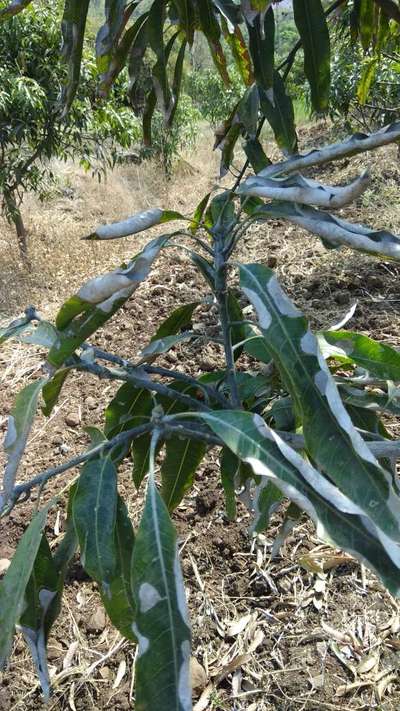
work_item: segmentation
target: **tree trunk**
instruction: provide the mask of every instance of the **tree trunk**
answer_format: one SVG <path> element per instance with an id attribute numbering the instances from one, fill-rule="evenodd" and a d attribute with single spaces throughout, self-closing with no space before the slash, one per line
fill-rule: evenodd
<path id="1" fill-rule="evenodd" d="M 14 193 L 9 193 L 4 196 L 6 202 L 8 214 L 14 225 L 16 230 L 19 251 L 22 258 L 25 262 L 28 262 L 28 256 L 27 233 L 23 220 L 21 212 L 17 204 Z"/>

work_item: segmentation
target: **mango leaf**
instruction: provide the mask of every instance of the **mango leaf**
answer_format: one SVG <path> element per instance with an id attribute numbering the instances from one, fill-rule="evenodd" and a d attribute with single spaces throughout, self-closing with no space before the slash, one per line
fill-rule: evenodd
<path id="1" fill-rule="evenodd" d="M 242 129 L 240 123 L 232 123 L 232 124 L 224 137 L 217 147 L 221 150 L 220 178 L 224 177 L 228 172 L 234 156 L 234 150 Z"/>
<path id="2" fill-rule="evenodd" d="M 227 69 L 227 62 L 220 41 L 221 33 L 221 29 L 214 11 L 212 0 L 203 0 L 200 2 L 196 3 L 199 17 L 200 27 L 208 42 L 213 61 L 222 79 L 226 86 L 230 86 L 230 81 Z"/>
<path id="3" fill-rule="evenodd" d="M 364 50 L 368 50 L 372 42 L 375 29 L 374 17 L 375 15 L 375 4 L 373 0 L 360 0 L 360 13 L 359 17 L 360 27 L 360 33 L 361 43 Z"/>
<path id="4" fill-rule="evenodd" d="M 126 268 L 121 268 L 107 274 L 91 279 L 83 285 L 76 295 L 70 298 L 61 308 L 56 318 L 56 325 L 60 333 L 59 343 L 55 344 L 49 352 L 48 361 L 52 366 L 60 367 L 69 356 L 88 338 L 113 316 L 147 277 L 154 261 L 169 238 L 165 236 L 160 236 L 147 244 L 143 251 L 132 260 Z"/>
<path id="5" fill-rule="evenodd" d="M 273 202 L 258 209 L 258 215 L 266 217 L 282 217 L 306 230 L 319 236 L 325 245 L 331 248 L 346 246 L 358 251 L 377 256 L 384 256 L 397 261 L 400 261 L 400 238 L 390 232 L 373 230 L 366 227 L 348 222 L 323 211 L 308 206 L 283 202 Z"/>
<path id="6" fill-rule="evenodd" d="M 100 585 L 100 593 L 103 604 L 112 623 L 121 633 L 127 639 L 135 641 L 135 637 L 132 626 L 135 620 L 135 607 L 130 576 L 131 562 L 135 540 L 133 529 L 126 506 L 120 496 L 118 496 L 115 527 L 115 542 L 116 564 L 115 573 L 108 583 Z"/>
<path id="7" fill-rule="evenodd" d="M 253 327 L 248 324 L 245 324 L 245 333 L 246 339 L 244 345 L 244 349 L 246 353 L 257 360 L 266 364 L 271 364 L 271 356 L 265 344 L 265 339 L 261 336 L 257 335 L 258 333 Z"/>
<path id="8" fill-rule="evenodd" d="M 221 24 L 224 37 L 231 50 L 236 66 L 243 81 L 246 86 L 251 86 L 254 80 L 253 70 L 251 61 L 244 37 L 238 25 L 233 25 L 223 17 Z"/>
<path id="9" fill-rule="evenodd" d="M 109 455 L 89 460 L 82 468 L 72 506 L 72 517 L 81 552 L 82 565 L 90 576 L 106 589 L 115 575 L 116 565 L 115 532 L 117 500 L 117 475 L 115 467 Z"/>
<path id="10" fill-rule="evenodd" d="M 189 438 L 185 439 L 174 437 L 166 441 L 166 446 L 165 457 L 161 466 L 162 496 L 169 511 L 173 511 L 180 503 L 185 494 L 191 487 L 194 481 L 194 476 L 198 467 L 205 455 L 206 451 L 206 446 L 201 442 Z"/>
<path id="11" fill-rule="evenodd" d="M 378 342 L 364 335 L 350 331 L 342 330 L 338 331 L 325 331 L 318 334 L 318 341 L 324 357 L 333 357 L 341 362 L 354 363 L 368 371 L 371 376 L 384 380 L 390 380 L 400 382 L 400 352 L 389 346 Z"/>
<path id="12" fill-rule="evenodd" d="M 232 290 L 229 290 L 227 297 L 227 308 L 229 320 L 232 325 L 230 329 L 231 339 L 232 345 L 235 346 L 243 342 L 246 337 L 246 331 L 243 313 L 238 300 Z M 234 349 L 234 357 L 236 361 L 239 358 L 243 350 L 242 346 Z"/>
<path id="13" fill-rule="evenodd" d="M 279 506 L 283 498 L 282 491 L 270 480 L 263 477 L 258 485 L 257 485 L 254 497 L 254 519 L 251 528 L 251 532 L 260 533 L 267 529 L 270 521 L 271 516 Z"/>
<path id="14" fill-rule="evenodd" d="M 21 336 L 17 336 L 21 342 L 45 347 L 50 349 L 57 340 L 58 339 L 58 335 L 57 331 L 51 323 L 45 321 L 41 321 L 36 325 L 31 324 L 26 331 L 25 329 Z"/>
<path id="15" fill-rule="evenodd" d="M 171 221 L 185 219 L 180 213 L 173 211 L 154 208 L 138 213 L 124 221 L 99 226 L 93 233 L 82 239 L 91 240 L 105 240 L 116 239 L 127 236 L 133 235 L 157 225 Z"/>
<path id="16" fill-rule="evenodd" d="M 147 38 L 147 27 L 148 13 L 143 13 L 137 20 L 133 27 L 131 44 L 128 59 L 128 74 L 129 78 L 128 95 L 133 109 L 138 115 L 138 94 L 140 94 L 140 78 L 144 67 L 143 60 L 148 45 Z"/>
<path id="17" fill-rule="evenodd" d="M 397 416 L 400 415 L 400 390 L 397 388 L 388 388 L 388 394 L 381 391 L 362 389 L 344 385 L 340 385 L 339 390 L 343 403 L 347 406 L 351 405 L 360 408 L 364 408 L 371 412 L 379 412 L 377 413 L 387 412 Z"/>
<path id="18" fill-rule="evenodd" d="M 31 327 L 31 321 L 24 317 L 23 317 L 14 321 L 8 326 L 4 328 L 0 328 L 0 345 L 8 339 L 16 337 L 23 332 Z"/>
<path id="19" fill-rule="evenodd" d="M 271 162 L 266 155 L 262 146 L 258 138 L 249 139 L 243 143 L 243 147 L 246 154 L 248 160 L 251 166 L 255 173 L 259 172 L 270 165 L 271 165 Z"/>
<path id="20" fill-rule="evenodd" d="M 204 278 L 213 291 L 215 287 L 215 271 L 213 265 L 201 255 L 198 254 L 192 251 L 191 254 L 191 260 L 201 273 Z"/>
<path id="21" fill-rule="evenodd" d="M 79 84 L 81 68 L 81 63 L 83 50 L 84 36 L 90 0 L 66 0 L 62 22 L 62 32 L 63 38 L 62 55 L 68 66 L 68 78 L 62 92 L 61 101 L 64 114 L 67 113 L 75 97 Z"/>
<path id="22" fill-rule="evenodd" d="M 181 44 L 175 65 L 173 80 L 172 84 L 173 106 L 167 123 L 168 127 L 171 127 L 173 122 L 178 105 L 180 95 L 182 86 L 182 80 L 187 43 L 185 39 Z"/>
<path id="23" fill-rule="evenodd" d="M 23 610 L 25 593 L 42 539 L 42 532 L 45 525 L 48 510 L 54 502 L 50 502 L 47 506 L 35 514 L 31 522 L 21 538 L 10 565 L 0 584 L 0 669 L 6 662 L 10 652 L 15 626 Z"/>
<path id="24" fill-rule="evenodd" d="M 187 41 L 191 47 L 194 39 L 195 19 L 195 13 L 193 4 L 188 0 L 174 0 L 174 4 L 176 8 L 178 15 L 179 23 L 180 27 L 184 30 Z"/>
<path id="25" fill-rule="evenodd" d="M 150 46 L 157 58 L 157 61 L 153 68 L 152 75 L 154 88 L 158 103 L 164 114 L 165 121 L 168 122 L 173 106 L 173 99 L 168 79 L 167 70 L 168 54 L 164 45 L 164 39 L 163 35 L 165 18 L 166 0 L 154 0 L 151 6 L 148 18 L 147 27 L 147 35 Z"/>
<path id="26" fill-rule="evenodd" d="M 152 362 L 156 356 L 167 352 L 176 345 L 183 342 L 186 342 L 193 339 L 197 334 L 191 332 L 187 332 L 176 335 L 166 336 L 157 340 L 153 340 L 141 351 L 139 363 Z"/>
<path id="27" fill-rule="evenodd" d="M 35 381 L 21 390 L 16 397 L 14 405 L 8 418 L 8 423 L 6 436 L 4 440 L 4 449 L 7 457 L 7 461 L 4 472 L 3 483 L 3 490 L 0 496 L 0 512 L 3 507 L 12 497 L 15 481 L 16 474 L 26 446 L 28 436 L 30 432 L 36 412 L 38 399 L 40 393 L 47 379 L 43 378 Z"/>
<path id="28" fill-rule="evenodd" d="M 365 104 L 367 100 L 379 66 L 379 60 L 377 57 L 373 57 L 364 67 L 362 73 L 357 89 L 357 97 L 360 104 L 363 105 Z"/>
<path id="29" fill-rule="evenodd" d="M 254 77 L 258 87 L 265 91 L 268 98 L 273 105 L 274 101 L 273 84 L 274 86 L 275 26 L 274 13 L 270 6 L 264 17 L 259 14 L 255 17 L 253 22 L 247 24 L 249 39 L 249 49 L 253 64 L 254 70 Z"/>
<path id="30" fill-rule="evenodd" d="M 259 108 L 259 92 L 257 86 L 254 84 L 246 90 L 237 107 L 237 116 L 245 133 L 252 139 L 256 138 L 258 128 Z"/>
<path id="31" fill-rule="evenodd" d="M 145 505 L 135 542 L 132 561 L 131 577 L 136 610 L 136 621 L 132 627 L 138 641 L 138 654 L 136 664 L 136 693 L 135 708 L 139 711 L 162 709 L 166 711 L 192 711 L 192 701 L 189 666 L 190 660 L 191 640 L 183 580 L 177 548 L 176 535 L 166 507 L 151 476 L 149 482 Z"/>
<path id="32" fill-rule="evenodd" d="M 119 40 L 130 16 L 139 3 L 131 3 L 129 8 L 126 7 L 126 0 L 107 0 L 105 4 L 105 9 L 106 21 L 100 28 L 97 34 L 96 41 L 96 59 L 98 71 L 101 75 L 105 75 L 109 72 L 111 64 L 114 62 Z"/>
<path id="33" fill-rule="evenodd" d="M 25 604 L 24 611 L 19 620 L 18 628 L 22 633 L 29 648 L 38 674 L 44 697 L 49 700 L 50 694 L 50 680 L 47 663 L 46 643 L 50 627 L 47 623 L 47 615 L 52 603 L 57 595 L 58 587 L 58 575 L 46 537 L 43 534 L 31 575 L 25 591 Z"/>
<path id="34" fill-rule="evenodd" d="M 123 431 L 144 424 L 149 421 L 153 407 L 153 402 L 149 391 L 141 388 L 136 388 L 128 382 L 120 387 L 115 396 L 107 408 L 105 414 L 106 419 L 105 432 L 109 439 Z M 130 449 L 133 462 L 133 468 L 132 477 L 137 489 L 148 471 L 151 435 L 145 434 L 140 437 L 117 448 L 111 453 L 112 459 L 118 460 L 125 456 Z"/>
<path id="35" fill-rule="evenodd" d="M 236 494 L 235 490 L 237 486 L 239 478 L 240 461 L 236 455 L 228 448 L 224 447 L 222 450 L 220 461 L 221 482 L 224 492 L 226 517 L 231 521 L 236 521 Z"/>
<path id="36" fill-rule="evenodd" d="M 312 106 L 316 112 L 325 112 L 329 105 L 330 83 L 330 41 L 329 32 L 321 0 L 293 0 L 294 19 L 300 35 L 304 52 L 304 70 L 310 86 Z"/>
<path id="37" fill-rule="evenodd" d="M 313 205 L 326 208 L 337 209 L 345 206 L 353 202 L 361 196 L 370 183 L 370 176 L 366 170 L 359 177 L 346 186 L 338 187 L 322 184 L 314 180 L 306 178 L 299 174 L 283 178 L 271 178 L 259 176 L 250 176 L 238 189 L 238 194 L 254 196 L 268 199 Z"/>
<path id="38" fill-rule="evenodd" d="M 203 217 L 209 201 L 211 193 L 207 193 L 202 199 L 196 208 L 189 228 L 193 235 L 199 227 Z"/>
<path id="39" fill-rule="evenodd" d="M 273 94 L 273 103 L 262 89 L 259 90 L 261 111 L 269 123 L 274 133 L 278 146 L 287 153 L 295 153 L 297 150 L 297 137 L 295 124 L 293 104 L 291 99 L 286 92 L 284 83 L 279 73 L 280 72 L 274 71 Z"/>
<path id="40" fill-rule="evenodd" d="M 284 518 L 280 526 L 272 547 L 271 554 L 272 559 L 278 555 L 284 543 L 294 528 L 299 522 L 303 514 L 303 510 L 296 505 L 295 503 L 291 502 L 285 513 Z"/>
<path id="41" fill-rule="evenodd" d="M 282 290 L 272 270 L 262 266 L 253 264 L 240 266 L 241 286 L 257 312 L 260 326 L 267 347 L 293 400 L 295 412 L 302 423 L 307 452 L 330 479 L 365 515 L 373 521 L 380 539 L 395 562 L 400 561 L 400 535 L 399 526 L 400 500 L 387 473 L 378 463 L 353 425 L 340 398 L 336 385 L 318 348 L 317 340 L 310 331 L 306 320 Z"/>
<path id="42" fill-rule="evenodd" d="M 50 415 L 58 401 L 62 388 L 66 380 L 72 369 L 73 368 L 62 368 L 54 374 L 54 375 L 44 386 L 42 392 L 43 399 L 45 404 L 42 408 L 43 414 L 47 417 Z"/>
<path id="43" fill-rule="evenodd" d="M 255 475 L 265 477 L 279 488 L 284 496 L 288 497 L 311 517 L 317 528 L 317 535 L 322 539 L 357 556 L 378 574 L 385 586 L 395 595 L 400 595 L 400 575 L 399 562 L 393 561 L 391 547 L 370 518 L 366 518 L 364 512 L 332 483 L 324 477 L 268 427 L 260 416 L 238 411 L 216 411 L 198 414 L 209 426 L 240 459 L 250 465 Z"/>
<path id="44" fill-rule="evenodd" d="M 151 340 L 152 342 L 170 336 L 177 334 L 183 329 L 188 328 L 191 324 L 193 312 L 199 304 L 201 302 L 197 301 L 191 303 L 185 304 L 175 309 L 161 324 L 154 335 Z"/>

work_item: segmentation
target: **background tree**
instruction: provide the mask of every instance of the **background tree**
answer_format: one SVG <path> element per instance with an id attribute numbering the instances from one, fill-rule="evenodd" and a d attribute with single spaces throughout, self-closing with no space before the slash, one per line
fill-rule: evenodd
<path id="1" fill-rule="evenodd" d="M 26 12 L 14 18 L 11 23 L 0 23 L 0 51 L 2 59 L 0 70 L 0 190 L 3 196 L 3 208 L 8 219 L 15 224 L 21 255 L 27 256 L 27 234 L 21 211 L 21 205 L 25 190 L 34 191 L 41 199 L 47 194 L 56 180 L 51 161 L 55 159 L 79 161 L 85 168 L 100 174 L 114 165 L 122 149 L 129 147 L 140 139 L 141 129 L 133 114 L 124 103 L 121 93 L 123 75 L 113 90 L 112 99 L 106 104 L 100 104 L 96 98 L 96 66 L 86 53 L 83 59 L 81 75 L 82 80 L 73 107 L 65 117 L 61 116 L 58 102 L 63 83 L 66 79 L 66 68 L 60 57 L 60 11 L 48 11 L 47 3 L 40 2 L 29 7 Z"/>
<path id="2" fill-rule="evenodd" d="M 86 572 L 96 581 L 109 618 L 125 637 L 138 643 L 135 705 L 143 711 L 190 711 L 191 703 L 189 671 L 190 633 L 175 533 L 170 515 L 193 483 L 196 470 L 209 448 L 218 448 L 228 518 L 236 517 L 236 491 L 245 492 L 254 531 L 263 531 L 273 510 L 285 498 L 292 500 L 291 517 L 307 513 L 316 524 L 318 536 L 352 553 L 373 569 L 393 595 L 400 595 L 400 496 L 395 464 L 400 449 L 383 428 L 381 412 L 400 412 L 400 399 L 393 383 L 400 382 L 399 352 L 360 334 L 342 330 L 313 334 L 305 317 L 285 293 L 272 270 L 260 263 L 237 265 L 234 255 L 239 240 L 252 223 L 279 218 L 301 227 L 321 239 L 326 248 L 348 247 L 375 256 L 400 261 L 400 237 L 346 221 L 333 213 L 360 197 L 369 183 L 365 172 L 347 186 L 328 186 L 308 177 L 311 168 L 400 141 L 400 127 L 396 122 L 371 135 L 356 134 L 349 140 L 299 155 L 292 100 L 285 84 L 300 49 L 313 110 L 320 115 L 329 111 L 331 63 L 330 18 L 340 6 L 351 6 L 356 34 L 366 51 L 379 24 L 387 18 L 396 23 L 396 4 L 389 0 L 337 1 L 327 7 L 318 0 L 293 0 L 293 15 L 299 39 L 277 70 L 274 51 L 275 19 L 273 4 L 265 0 L 180 2 L 154 0 L 143 13 L 141 4 L 109 0 L 97 41 L 97 63 L 100 74 L 99 91 L 105 97 L 128 61 L 131 98 L 149 68 L 152 80 L 139 85 L 144 95 L 143 132 L 148 139 L 157 106 L 163 112 L 166 126 L 173 124 L 180 94 L 185 53 L 197 30 L 205 34 L 214 64 L 229 85 L 228 46 L 243 82 L 243 93 L 217 135 L 223 176 L 230 169 L 236 143 L 243 139 L 247 160 L 231 188 L 209 193 L 189 216 L 156 207 L 117 223 L 97 227 L 87 239 L 116 239 L 164 224 L 164 232 L 153 239 L 129 263 L 88 281 L 60 308 L 54 324 L 43 323 L 32 309 L 2 332 L 1 338 L 22 337 L 47 349 L 43 376 L 18 393 L 9 421 L 5 447 L 7 457 L 0 506 L 4 515 L 36 489 L 72 467 L 83 464 L 77 483 L 69 488 L 67 531 L 60 546 L 53 554 L 43 533 L 50 502 L 38 511 L 22 538 L 0 588 L 0 661 L 8 657 L 16 623 L 29 644 L 45 694 L 51 691 L 46 663 L 46 640 L 59 610 L 66 568 L 78 549 Z M 166 248 L 186 249 L 209 289 L 218 312 L 218 333 L 191 328 L 198 302 L 179 306 L 159 325 L 145 350 L 128 358 L 93 347 L 90 338 L 127 303 Z M 92 449 L 21 484 L 15 479 L 40 397 L 45 415 L 51 414 L 67 377 L 75 370 L 122 384 L 106 409 L 103 430 L 92 430 Z M 69 80 L 63 88 L 63 110 L 70 110 L 78 91 L 88 1 L 66 0 L 63 29 Z M 157 358 L 176 344 L 196 340 L 199 347 L 211 338 L 219 344 L 225 365 L 213 373 L 192 373 L 186 363 L 179 371 L 157 366 Z M 142 518 L 136 533 L 117 488 L 119 466 L 126 455 L 132 458 L 134 486 L 148 483 Z M 261 126 L 268 121 L 284 156 L 273 164 L 259 141 Z M 232 275 L 238 268 L 241 293 L 254 308 L 254 321 L 244 318 Z M 11 3 L 9 15 L 25 7 L 26 0 Z M 156 484 L 156 459 L 160 462 L 160 493 Z M 177 221 L 172 232 L 165 231 L 166 222 Z M 250 371 L 242 353 L 252 359 Z"/>

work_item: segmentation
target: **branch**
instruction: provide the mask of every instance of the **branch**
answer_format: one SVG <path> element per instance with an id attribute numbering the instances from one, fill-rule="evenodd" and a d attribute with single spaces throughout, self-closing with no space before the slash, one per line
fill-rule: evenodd
<path id="1" fill-rule="evenodd" d="M 14 487 L 12 507 L 17 503 L 19 498 L 25 494 L 29 494 L 33 488 L 44 485 L 48 481 L 54 477 L 85 462 L 98 455 L 123 443 L 128 440 L 137 438 L 144 434 L 153 430 L 155 426 L 156 422 L 150 422 L 119 434 L 110 440 L 106 440 L 95 447 L 76 457 L 71 459 L 64 463 L 55 467 L 45 470 L 26 483 L 20 484 Z M 9 512 L 10 508 L 9 506 L 6 512 Z"/>
<path id="2" fill-rule="evenodd" d="M 18 502 L 21 497 L 25 495 L 23 502 L 28 498 L 33 488 L 41 487 L 51 479 L 89 460 L 130 440 L 136 439 L 144 434 L 157 430 L 161 436 L 176 435 L 202 441 L 211 446 L 222 446 L 221 440 L 216 436 L 202 429 L 197 425 L 186 422 L 184 425 L 176 421 L 172 421 L 168 418 L 161 418 L 118 434 L 110 440 L 105 440 L 95 447 L 73 458 L 62 464 L 44 471 L 25 483 L 15 486 L 12 501 L 1 515 L 8 513 Z"/>
<path id="3" fill-rule="evenodd" d="M 197 411 L 210 411 L 209 407 L 192 397 L 179 392 L 161 383 L 154 381 L 147 377 L 143 368 L 131 369 L 128 372 L 120 370 L 113 370 L 99 365 L 95 363 L 88 363 L 81 360 L 74 361 L 71 365 L 77 369 L 94 374 L 100 378 L 125 382 L 129 382 L 136 386 L 139 386 L 150 391 L 155 392 L 172 400 L 178 401 L 190 409 Z"/>
<path id="4" fill-rule="evenodd" d="M 388 17 L 394 20 L 400 25 L 400 9 L 393 0 L 374 0 L 375 4 L 377 4 Z"/>

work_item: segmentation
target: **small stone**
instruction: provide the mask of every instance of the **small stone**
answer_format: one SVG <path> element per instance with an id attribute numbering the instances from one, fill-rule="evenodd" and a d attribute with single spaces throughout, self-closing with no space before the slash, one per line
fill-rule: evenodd
<path id="1" fill-rule="evenodd" d="M 97 401 L 94 397 L 90 396 L 86 398 L 85 403 L 86 406 L 89 410 L 93 410 L 97 408 Z"/>
<path id="2" fill-rule="evenodd" d="M 97 632 L 103 630 L 106 624 L 106 615 L 104 609 L 100 606 L 98 606 L 90 617 L 86 627 L 89 632 Z"/>
<path id="3" fill-rule="evenodd" d="M 209 372 L 213 371 L 215 368 L 215 362 L 214 364 L 211 360 L 204 358 L 200 360 L 199 361 L 199 365 L 200 369 L 204 371 Z"/>
<path id="4" fill-rule="evenodd" d="M 101 677 L 105 680 L 109 680 L 111 678 L 112 674 L 110 667 L 106 666 L 104 666 L 100 669 L 99 673 Z"/>
<path id="5" fill-rule="evenodd" d="M 277 265 L 277 257 L 273 256 L 269 256 L 267 260 L 267 266 L 271 268 L 275 268 Z"/>
<path id="6" fill-rule="evenodd" d="M 58 660 L 62 657 L 64 656 L 64 652 L 62 648 L 61 647 L 53 646 L 52 645 L 48 647 L 47 652 L 47 656 L 49 661 L 53 661 L 53 662 Z"/>
<path id="7" fill-rule="evenodd" d="M 345 305 L 349 303 L 350 299 L 349 294 L 345 292 L 339 293 L 341 292 L 334 294 L 334 299 L 338 305 Z"/>
<path id="8" fill-rule="evenodd" d="M 207 684 L 207 676 L 205 670 L 195 657 L 191 657 L 190 664 L 190 668 L 192 688 L 194 692 L 201 693 L 205 688 Z"/>
<path id="9" fill-rule="evenodd" d="M 63 437 L 60 435 L 55 435 L 52 439 L 52 444 L 53 444 L 57 446 L 61 445 L 63 442 Z"/>
<path id="10" fill-rule="evenodd" d="M 2 575 L 6 572 L 9 567 L 11 563 L 11 561 L 10 560 L 6 558 L 2 558 L 1 560 L 0 558 L 0 575 Z"/>
<path id="11" fill-rule="evenodd" d="M 79 413 L 68 413 L 65 417 L 65 422 L 67 426 L 75 428 L 79 426 L 80 424 L 80 418 L 78 414 Z"/>

